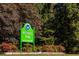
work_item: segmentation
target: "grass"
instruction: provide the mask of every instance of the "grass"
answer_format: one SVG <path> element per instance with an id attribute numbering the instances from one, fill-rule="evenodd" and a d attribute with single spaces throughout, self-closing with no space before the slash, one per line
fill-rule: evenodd
<path id="1" fill-rule="evenodd" d="M 79 56 L 79 54 L 14 54 L 8 55 L 4 54 L 0 54 L 0 56 Z"/>

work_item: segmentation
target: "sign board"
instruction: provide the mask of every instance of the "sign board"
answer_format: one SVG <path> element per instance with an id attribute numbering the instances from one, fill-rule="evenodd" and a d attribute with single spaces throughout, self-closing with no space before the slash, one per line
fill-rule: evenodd
<path id="1" fill-rule="evenodd" d="M 34 43 L 35 37 L 34 30 L 29 23 L 25 23 L 23 27 L 22 26 L 21 31 L 20 44 L 20 48 L 22 48 L 22 42 L 27 42 L 35 44 Z"/>
<path id="2" fill-rule="evenodd" d="M 21 41 L 24 42 L 34 42 L 34 31 L 29 23 L 26 23 L 23 27 L 22 29 L 21 27 Z"/>

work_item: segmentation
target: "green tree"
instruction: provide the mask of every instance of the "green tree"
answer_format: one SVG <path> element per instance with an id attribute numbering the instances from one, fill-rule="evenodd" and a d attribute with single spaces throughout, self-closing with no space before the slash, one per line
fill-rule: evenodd
<path id="1" fill-rule="evenodd" d="M 76 39 L 76 37 L 74 33 L 74 32 L 76 29 L 76 27 L 73 27 L 72 22 L 78 19 L 77 16 L 78 18 L 77 13 L 79 11 L 74 12 L 76 11 L 73 11 L 77 9 L 77 5 L 73 4 L 56 4 L 55 9 L 56 13 L 55 11 L 55 19 L 53 21 L 53 26 L 52 24 L 54 31 L 55 29 L 54 36 L 56 39 L 55 44 L 60 44 L 64 46 L 66 50 L 67 53 L 72 52 L 73 47 L 76 46 L 77 42 L 78 43 Z"/>

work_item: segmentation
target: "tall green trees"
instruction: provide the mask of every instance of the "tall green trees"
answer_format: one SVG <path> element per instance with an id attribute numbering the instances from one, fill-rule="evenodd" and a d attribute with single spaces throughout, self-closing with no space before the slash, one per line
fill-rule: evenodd
<path id="1" fill-rule="evenodd" d="M 53 22 L 54 26 L 53 24 L 54 27 L 53 27 L 55 31 L 54 33 L 54 37 L 56 37 L 55 45 L 56 44 L 60 44 L 64 46 L 66 50 L 66 52 L 71 52 L 73 48 L 76 44 L 76 41 L 74 31 L 76 28 L 72 26 L 72 21 L 75 19 L 71 19 L 71 16 L 70 18 L 68 17 L 70 10 L 69 12 L 67 8 L 70 7 L 66 5 L 68 4 L 56 4 L 55 9 L 56 10 L 55 19 Z"/>
<path id="2" fill-rule="evenodd" d="M 37 9 L 39 13 L 41 19 L 40 19 L 42 23 L 42 27 L 41 36 L 41 41 L 45 41 L 43 43 L 50 45 L 54 43 L 53 40 L 54 39 L 53 36 L 53 32 L 52 31 L 54 30 L 50 29 L 53 27 L 49 28 L 51 26 L 51 22 L 50 24 L 49 21 L 51 18 L 54 18 L 53 10 L 54 4 L 36 4 Z"/>
<path id="3" fill-rule="evenodd" d="M 57 45 L 61 45 L 65 47 L 65 50 L 67 53 L 74 52 L 78 51 L 79 53 L 79 4 L 53 4 L 47 3 L 49 4 L 1 4 L 0 7 L 1 8 L 3 9 L 0 9 L 1 13 L 0 11 L 0 29 L 1 27 L 0 32 L 1 30 L 0 35 L 0 41 L 1 41 L 0 43 L 2 43 L 2 41 L 5 34 L 7 35 L 11 37 L 12 36 L 14 36 L 15 39 L 19 39 L 19 24 L 21 24 L 21 25 L 25 22 L 29 22 L 36 28 L 36 32 L 37 34 L 35 35 L 39 37 L 37 38 L 36 39 L 36 45 L 38 46 L 42 44 L 43 43 L 47 44 L 45 45 L 50 45 L 54 44 Z M 8 26 L 9 27 L 11 26 L 12 29 L 8 28 L 7 27 Z M 8 33 L 12 33 L 13 34 L 8 34 Z M 4 29 L 6 30 L 5 32 L 3 29 Z M 4 34 L 3 31 L 6 33 Z M 9 6 L 11 8 L 8 8 Z M 8 29 L 10 30 L 7 31 L 7 30 Z M 7 26 L 6 26 L 5 25 L 7 24 Z M 6 7 L 7 5 L 8 7 Z M 10 25 L 8 25 L 9 23 Z M 5 27 L 7 28 L 5 29 L 5 28 Z M 42 30 L 41 28 L 42 26 Z M 15 34 L 16 32 L 16 36 Z M 12 32 L 9 32 L 10 31 Z"/>
<path id="4" fill-rule="evenodd" d="M 40 15 L 44 16 L 40 19 L 43 19 L 44 23 L 43 21 L 43 25 L 42 36 L 45 38 L 42 38 L 48 41 L 46 42 L 50 42 L 49 45 L 52 41 L 53 44 L 59 45 L 63 45 L 64 46 L 66 50 L 64 50 L 68 53 L 73 52 L 75 47 L 78 46 L 78 42 L 79 43 L 77 39 L 76 40 L 76 36 L 75 32 L 77 29 L 77 27 L 75 26 L 78 21 L 79 15 L 79 11 L 78 4 L 55 4 L 54 3 L 52 8 L 51 6 L 52 4 L 47 4 L 43 5 L 43 6 L 41 11 L 39 12 L 43 13 Z M 52 9 L 52 11 L 54 12 L 50 13 Z M 47 5 L 48 7 L 49 8 L 46 7 Z M 51 16 L 52 13 L 52 18 Z M 45 17 L 47 18 L 42 18 Z"/>

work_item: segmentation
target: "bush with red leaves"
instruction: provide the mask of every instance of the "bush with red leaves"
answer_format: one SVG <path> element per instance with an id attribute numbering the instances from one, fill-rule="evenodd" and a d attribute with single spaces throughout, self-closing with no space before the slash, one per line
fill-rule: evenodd
<path id="1" fill-rule="evenodd" d="M 17 51 L 17 47 L 11 43 L 9 43 L 3 42 L 1 46 L 2 47 L 2 51 L 5 52 L 16 52 Z"/>

